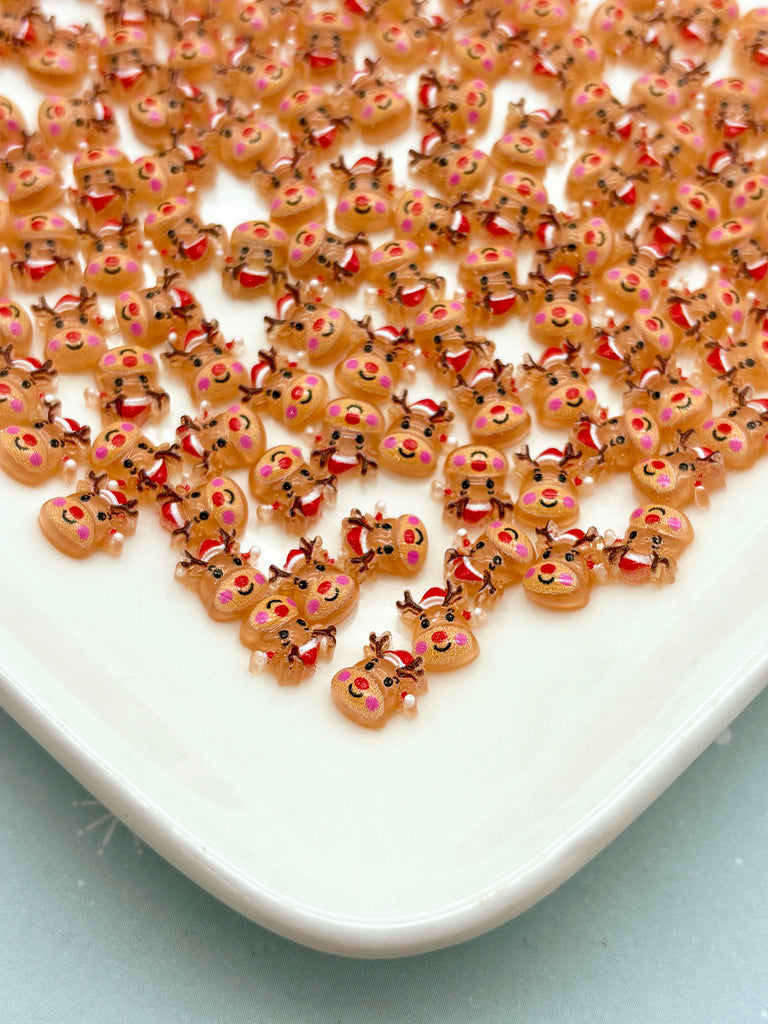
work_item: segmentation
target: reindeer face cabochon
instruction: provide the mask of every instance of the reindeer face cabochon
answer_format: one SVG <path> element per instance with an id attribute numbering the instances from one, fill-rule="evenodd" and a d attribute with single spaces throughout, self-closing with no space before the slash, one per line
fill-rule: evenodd
<path id="1" fill-rule="evenodd" d="M 243 618 L 257 603 L 268 596 L 268 582 L 266 576 L 249 562 L 249 553 L 241 553 L 239 546 L 231 535 L 223 533 L 217 538 L 207 538 L 199 546 L 196 557 L 187 551 L 177 565 L 175 577 L 197 590 L 211 618 L 217 621 L 226 621 Z"/>
<path id="2" fill-rule="evenodd" d="M 223 476 L 214 476 L 210 480 L 176 491 L 167 487 L 158 493 L 157 499 L 161 504 L 160 524 L 175 536 L 182 535 L 188 541 L 198 541 L 216 534 L 219 529 L 231 533 L 241 533 L 245 528 L 248 516 L 248 506 L 246 496 L 240 487 L 233 479 Z"/>
<path id="3" fill-rule="evenodd" d="M 576 484 L 567 467 L 569 462 L 579 463 L 581 456 L 568 446 L 565 450 L 547 449 L 535 459 L 530 458 L 526 447 L 517 457 L 529 462 L 530 466 L 526 468 L 515 507 L 515 514 L 524 525 L 541 526 L 551 519 L 560 526 L 576 523 L 579 512 Z"/>
<path id="4" fill-rule="evenodd" d="M 61 469 L 74 469 L 77 450 L 88 446 L 89 428 L 81 426 L 74 421 L 58 417 L 58 402 L 47 404 L 48 418 L 26 426 L 10 425 L 0 428 L 0 467 L 12 477 L 22 483 L 34 485 L 44 482 Z"/>
<path id="5" fill-rule="evenodd" d="M 336 707 L 354 723 L 369 728 L 381 728 L 399 708 L 409 717 L 417 715 L 416 696 L 426 692 L 427 684 L 420 658 L 413 658 L 409 651 L 390 650 L 391 636 L 388 632 L 378 637 L 375 633 L 371 633 L 362 658 L 353 666 L 339 670 L 331 680 L 331 694 Z"/>
<path id="6" fill-rule="evenodd" d="M 424 399 L 408 405 L 405 393 L 397 401 L 402 407 L 402 415 L 392 421 L 380 447 L 380 465 L 400 475 L 423 477 L 430 475 L 435 469 L 439 452 L 447 437 L 443 425 L 452 419 L 452 413 L 447 412 L 445 404 L 439 405 L 431 399 Z"/>
<path id="7" fill-rule="evenodd" d="M 309 623 L 320 625 L 336 624 L 348 616 L 356 607 L 359 597 L 358 583 L 341 567 L 335 566 L 323 548 L 319 537 L 310 543 L 301 538 L 300 547 L 291 551 L 286 558 L 284 568 L 278 575 L 285 574 L 292 579 L 288 584 L 301 612 Z"/>
<path id="8" fill-rule="evenodd" d="M 414 619 L 413 651 L 416 655 L 421 657 L 425 668 L 428 672 L 445 671 L 465 666 L 475 659 L 479 652 L 479 645 L 469 627 L 469 614 L 462 602 L 462 587 L 454 589 L 448 584 L 446 588 L 429 588 L 418 604 L 406 590 L 404 601 L 396 603 L 402 615 Z"/>
<path id="9" fill-rule="evenodd" d="M 25 309 L 14 300 L 9 298 L 0 298 L 0 343 L 5 344 L 9 343 L 16 347 L 26 350 L 32 342 L 33 334 L 33 327 L 30 318 Z"/>
<path id="10" fill-rule="evenodd" d="M 594 566 L 593 542 L 596 537 L 596 530 L 585 532 L 576 529 L 560 534 L 548 525 L 546 535 L 550 543 L 538 556 L 538 560 L 525 571 L 522 581 L 523 590 L 527 598 L 537 604 L 556 610 L 576 610 L 588 604 L 592 582 L 591 572 Z"/>
<path id="11" fill-rule="evenodd" d="M 85 558 L 100 547 L 119 551 L 124 534 L 135 530 L 135 502 L 127 501 L 122 493 L 106 489 L 106 474 L 100 477 L 90 473 L 88 481 L 80 481 L 80 489 L 73 494 L 49 499 L 42 506 L 39 515 L 39 524 L 46 538 L 61 552 L 73 558 Z"/>

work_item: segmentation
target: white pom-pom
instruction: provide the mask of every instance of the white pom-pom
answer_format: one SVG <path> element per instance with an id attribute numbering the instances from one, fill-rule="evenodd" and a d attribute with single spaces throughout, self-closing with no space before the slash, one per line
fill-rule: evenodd
<path id="1" fill-rule="evenodd" d="M 416 697 L 411 692 L 404 695 L 402 703 L 404 713 L 407 717 L 412 718 L 416 716 L 418 712 L 418 709 Z"/>
<path id="2" fill-rule="evenodd" d="M 254 650 L 251 655 L 248 666 L 249 670 L 252 674 L 258 674 L 262 672 L 266 666 L 268 660 L 267 655 L 264 651 L 258 650 Z"/>
<path id="3" fill-rule="evenodd" d="M 446 485 L 444 481 L 436 479 L 431 482 L 430 489 L 430 495 L 433 500 L 443 500 Z"/>
<path id="4" fill-rule="evenodd" d="M 108 546 L 108 549 L 111 554 L 118 555 L 122 551 L 125 540 L 125 535 L 118 531 L 116 531 L 111 535 Z"/>

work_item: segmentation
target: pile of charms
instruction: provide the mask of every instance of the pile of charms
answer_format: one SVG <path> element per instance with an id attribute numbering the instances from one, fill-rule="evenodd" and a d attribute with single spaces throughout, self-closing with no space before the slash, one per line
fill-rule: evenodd
<path id="1" fill-rule="evenodd" d="M 444 578 L 417 601 L 407 589 L 397 608 L 414 629 L 411 650 L 395 650 L 389 632 L 371 633 L 360 662 L 335 673 L 330 687 L 339 710 L 361 725 L 379 727 L 398 709 L 412 715 L 429 673 L 464 666 L 479 654 L 471 616 L 518 582 L 527 597 L 546 608 L 580 609 L 595 582 L 668 583 L 694 531 L 684 509 L 766 452 L 768 399 L 755 395 L 768 384 L 768 174 L 768 7 L 743 13 L 728 0 L 606 0 L 581 22 L 571 0 L 109 0 L 100 32 L 88 25 L 62 27 L 26 0 L 5 0 L 0 18 L 0 55 L 43 95 L 34 132 L 12 98 L 0 97 L 0 238 L 10 257 L 0 287 L 0 467 L 24 484 L 41 484 L 60 474 L 78 482 L 74 493 L 44 501 L 39 518 L 44 535 L 62 552 L 81 559 L 100 547 L 117 551 L 146 507 L 184 548 L 175 574 L 198 593 L 215 620 L 238 620 L 254 671 L 266 667 L 283 683 L 300 683 L 335 646 L 336 630 L 377 570 L 412 577 L 426 562 L 427 526 L 416 513 L 388 517 L 352 509 L 341 525 L 343 552 L 334 558 L 312 530 L 342 478 L 376 472 L 432 482 L 458 540 L 444 555 Z M 246 359 L 194 294 L 196 275 L 216 272 L 229 302 L 269 298 L 272 310 Z M 641 498 L 621 536 L 578 528 L 580 494 L 615 472 L 627 475 Z M 282 565 L 263 573 L 240 545 L 249 509 L 236 473 L 244 470 L 262 522 L 275 516 L 299 538 Z M 253 187 L 255 219 L 228 226 L 204 222 L 199 205 L 219 166 Z M 52 392 L 59 374 L 93 374 L 87 395 L 102 419 L 98 433 L 66 416 Z M 551 98 L 552 111 L 508 101 L 502 134 L 483 146 L 499 96 L 529 81 Z M 167 373 L 186 387 L 194 414 L 179 417 L 172 436 L 155 443 L 143 428 L 168 417 Z M 415 126 L 421 141 L 408 153 L 410 171 L 425 187 L 397 181 L 392 159 L 377 147 Z M 532 415 L 563 439 L 533 456 L 526 442 Z M 501 357 L 512 324 L 525 333 L 531 349 L 516 366 Z M 430 373 L 445 400 L 408 394 L 416 369 Z M 117 127 L 123 117 L 149 152 L 129 158 Z M 546 177 L 560 166 L 567 210 L 550 202 Z M 741 76 L 714 78 L 708 67 L 727 53 Z M 619 67 L 633 81 L 625 103 L 607 81 Z M 451 444 L 452 406 L 463 411 L 465 443 Z M 597 397 L 594 383 L 625 396 L 613 412 Z M 354 318 L 352 298 L 366 288 L 373 314 Z M 371 151 L 348 165 L 341 150 L 360 139 Z M 434 259 L 455 264 L 455 287 L 431 267 Z M 703 260 L 709 268 L 697 288 L 681 283 Z M 307 453 L 293 439 L 309 428 L 315 444 Z M 284 438 L 270 445 L 265 421 Z M 35 320 L 44 351 L 34 356 Z M 101 300 L 115 302 L 111 326 Z"/>

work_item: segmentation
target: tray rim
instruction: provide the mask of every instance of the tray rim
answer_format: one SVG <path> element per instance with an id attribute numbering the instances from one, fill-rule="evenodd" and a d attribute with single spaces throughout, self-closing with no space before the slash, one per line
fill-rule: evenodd
<path id="1" fill-rule="evenodd" d="M 554 841 L 496 883 L 436 910 L 386 920 L 321 912 L 263 886 L 215 852 L 112 767 L 37 697 L 0 658 L 0 704 L 43 748 L 143 841 L 185 876 L 242 915 L 285 938 L 318 951 L 355 958 L 391 958 L 421 954 L 464 942 L 505 924 L 554 891 L 620 834 L 675 780 L 768 684 L 768 644 L 764 644 L 726 677 L 715 690 L 600 801 Z"/>

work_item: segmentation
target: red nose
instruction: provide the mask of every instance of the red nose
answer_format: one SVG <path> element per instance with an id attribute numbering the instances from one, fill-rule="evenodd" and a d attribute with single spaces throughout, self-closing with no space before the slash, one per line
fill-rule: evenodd
<path id="1" fill-rule="evenodd" d="M 556 500 L 558 497 L 558 490 L 555 488 L 544 488 L 541 493 L 542 493 L 542 497 L 546 500 Z"/>
<path id="2" fill-rule="evenodd" d="M 331 589 L 333 585 L 330 580 L 324 580 L 318 587 L 318 593 L 322 595 L 327 594 Z"/>
<path id="3" fill-rule="evenodd" d="M 579 397 L 579 387 L 569 387 L 566 391 L 566 398 L 569 400 L 574 400 Z"/>
<path id="4" fill-rule="evenodd" d="M 432 642 L 437 643 L 441 643 L 448 639 L 448 633 L 443 630 L 436 630 L 431 633 L 430 638 Z"/>
<path id="5" fill-rule="evenodd" d="M 402 443 L 401 447 L 408 451 L 414 451 L 417 449 L 418 445 L 416 440 L 412 438 L 406 438 Z"/>
<path id="6" fill-rule="evenodd" d="M 104 261 L 106 266 L 112 268 L 118 266 L 120 261 L 118 256 L 108 256 Z"/>

